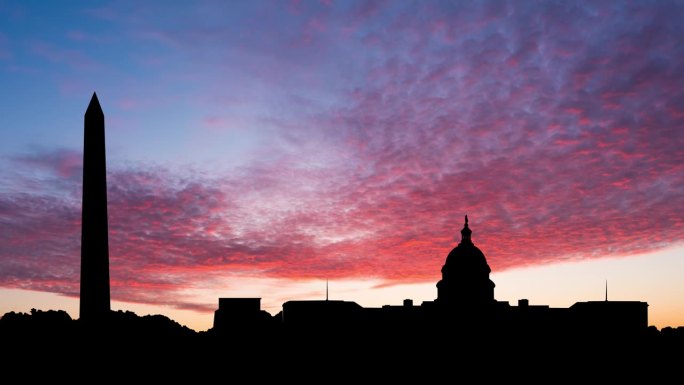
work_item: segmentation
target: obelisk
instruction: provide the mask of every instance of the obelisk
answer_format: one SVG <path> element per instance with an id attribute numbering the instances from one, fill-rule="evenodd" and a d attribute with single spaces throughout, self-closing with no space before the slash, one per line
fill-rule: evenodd
<path id="1" fill-rule="evenodd" d="M 108 232 L 107 196 L 104 115 L 95 92 L 92 97 L 84 117 L 83 182 L 82 209 L 81 264 L 80 299 L 80 319 L 85 321 L 100 320 L 106 318 L 110 311 Z"/>

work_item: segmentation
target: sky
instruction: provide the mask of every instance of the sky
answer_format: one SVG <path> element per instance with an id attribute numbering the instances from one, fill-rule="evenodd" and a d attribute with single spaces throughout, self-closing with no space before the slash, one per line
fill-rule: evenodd
<path id="1" fill-rule="evenodd" d="M 95 90 L 106 117 L 112 308 L 166 315 L 199 331 L 210 328 L 219 297 L 262 297 L 262 308 L 275 315 L 289 299 L 323 299 L 327 279 L 331 298 L 353 300 L 365 306 L 434 300 L 444 258 L 459 241 L 464 215 L 468 214 L 474 242 L 487 256 L 499 300 L 566 307 L 578 301 L 603 300 L 607 280 L 610 299 L 648 301 L 649 323 L 659 327 L 684 325 L 684 107 L 684 2 L 680 1 L 215 1 L 85 1 L 0 1 L 0 312 L 63 308 L 78 318 L 83 115 Z"/>

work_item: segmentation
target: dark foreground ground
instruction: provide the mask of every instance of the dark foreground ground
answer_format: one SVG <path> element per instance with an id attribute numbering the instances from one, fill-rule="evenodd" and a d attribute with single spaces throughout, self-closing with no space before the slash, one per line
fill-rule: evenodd
<path id="1" fill-rule="evenodd" d="M 112 381 L 197 382 L 206 381 L 225 383 L 302 382 L 331 383 L 383 381 L 381 382 L 456 383 L 491 382 L 501 380 L 540 383 L 643 381 L 650 383 L 681 383 L 684 372 L 684 328 L 658 330 L 653 328 L 631 335 L 607 335 L 603 333 L 568 334 L 562 331 L 507 331 L 503 333 L 486 328 L 455 328 L 447 324 L 414 327 L 350 328 L 342 325 L 313 327 L 287 328 L 280 324 L 256 328 L 243 327 L 220 333 L 214 330 L 197 333 L 163 316 L 138 316 L 129 312 L 113 312 L 109 320 L 95 324 L 85 324 L 62 311 L 35 311 L 30 314 L 7 313 L 0 320 L 1 378 L 47 379 L 97 383 Z"/>

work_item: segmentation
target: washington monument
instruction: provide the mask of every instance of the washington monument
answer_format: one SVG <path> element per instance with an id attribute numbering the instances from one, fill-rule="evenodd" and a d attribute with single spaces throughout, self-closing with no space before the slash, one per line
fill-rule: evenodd
<path id="1" fill-rule="evenodd" d="M 81 274 L 80 289 L 80 319 L 87 321 L 103 319 L 110 311 L 108 229 L 107 196 L 104 115 L 95 92 L 92 97 L 84 117 L 83 193 L 82 198 Z"/>

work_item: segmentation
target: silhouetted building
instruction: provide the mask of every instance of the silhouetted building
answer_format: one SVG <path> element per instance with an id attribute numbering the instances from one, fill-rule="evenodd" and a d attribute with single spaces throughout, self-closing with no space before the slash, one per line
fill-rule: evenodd
<path id="1" fill-rule="evenodd" d="M 80 319 L 89 320 L 104 318 L 110 311 L 108 227 L 105 141 L 105 130 L 104 115 L 95 92 L 85 113 L 84 122 L 83 179 L 82 214 L 81 258 L 80 304 Z"/>
<path id="2" fill-rule="evenodd" d="M 357 325 L 364 321 L 363 316 L 363 308 L 355 302 L 338 300 L 304 300 L 302 301 L 288 301 L 283 304 L 282 321 L 286 324 L 298 326 L 303 325 L 309 326 L 318 325 Z"/>
<path id="3" fill-rule="evenodd" d="M 461 307 L 467 305 L 472 306 L 491 305 L 494 301 L 494 289 L 495 285 L 489 278 L 490 268 L 482 251 L 474 245 L 471 239 L 472 232 L 468 226 L 468 218 L 466 214 L 464 227 L 461 231 L 462 238 L 460 243 L 450 252 L 442 269 L 442 279 L 437 283 L 438 295 L 436 302 L 443 306 L 457 306 Z"/>
<path id="4" fill-rule="evenodd" d="M 609 301 L 596 301 L 580 302 L 576 303 L 569 308 L 571 313 L 576 327 L 584 330 L 588 330 L 598 333 L 631 333 L 645 330 L 648 326 L 648 304 L 644 302 L 634 301 Z"/>
<path id="5" fill-rule="evenodd" d="M 215 311 L 214 318 L 214 329 L 219 330 L 242 331 L 264 325 L 269 322 L 271 318 L 269 314 L 260 308 L 260 304 L 261 298 L 219 298 L 219 309 Z"/>

